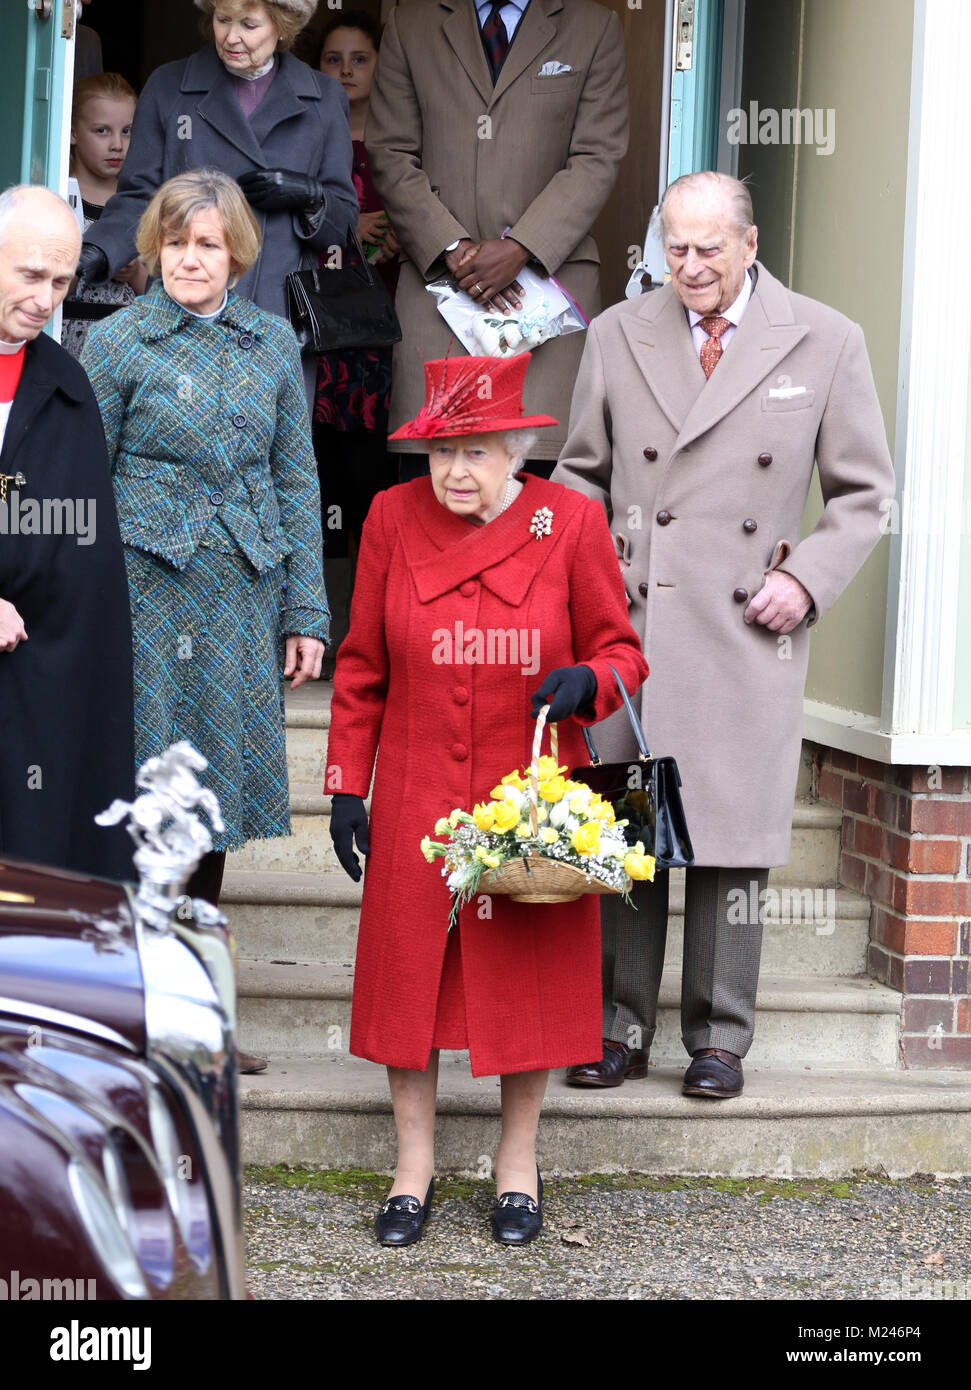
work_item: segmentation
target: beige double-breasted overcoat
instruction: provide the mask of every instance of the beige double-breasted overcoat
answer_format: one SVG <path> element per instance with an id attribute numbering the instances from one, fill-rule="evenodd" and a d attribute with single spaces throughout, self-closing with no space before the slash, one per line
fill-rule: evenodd
<path id="1" fill-rule="evenodd" d="M 756 261 L 756 283 L 740 324 L 707 382 L 694 348 L 685 310 L 670 285 L 606 310 L 590 327 L 575 392 L 568 439 L 553 478 L 603 500 L 622 562 L 633 627 L 641 634 L 651 674 L 639 695 L 650 752 L 677 757 L 697 864 L 729 867 L 784 865 L 789 859 L 792 814 L 802 735 L 802 709 L 811 625 L 832 605 L 881 536 L 882 505 L 895 491 L 882 417 L 860 327 L 834 309 L 788 290 Z M 814 600 L 806 619 L 786 637 L 742 617 L 773 564 L 797 577 Z M 627 723 L 617 714 L 594 733 L 604 760 L 637 756 Z M 815 462 L 818 468 L 825 509 L 810 535 L 800 540 L 802 517 Z"/>
<path id="2" fill-rule="evenodd" d="M 446 271 L 440 255 L 454 240 L 498 238 L 506 229 L 531 252 L 535 269 L 554 275 L 590 318 L 599 311 L 599 254 L 589 231 L 611 190 L 627 144 L 628 125 L 625 56 L 618 16 L 590 0 L 531 0 L 515 32 L 497 81 L 493 87 L 472 0 L 409 0 L 393 9 L 385 28 L 369 106 L 366 140 L 374 181 L 404 251 L 396 302 L 404 337 L 395 350 L 391 429 L 417 414 L 424 400 L 423 361 L 443 357 L 448 349 L 462 353 L 424 284 Z M 554 459 L 561 448 L 584 335 L 575 333 L 541 345 L 534 353 L 524 397 L 525 413 L 548 413 L 561 420 L 560 428 L 546 430 L 530 456 Z M 422 442 L 397 441 L 398 449 L 424 451 Z M 539 70 L 555 63 L 566 70 L 542 77 Z"/>

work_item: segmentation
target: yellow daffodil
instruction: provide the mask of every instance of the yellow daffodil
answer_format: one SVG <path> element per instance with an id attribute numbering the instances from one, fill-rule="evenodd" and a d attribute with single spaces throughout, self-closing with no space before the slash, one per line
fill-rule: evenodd
<path id="1" fill-rule="evenodd" d="M 472 818 L 478 830 L 485 832 L 490 831 L 493 827 L 495 818 L 493 809 L 491 804 L 487 804 L 478 803 L 473 807 Z"/>
<path id="2" fill-rule="evenodd" d="M 614 824 L 615 817 L 612 805 L 598 797 L 592 799 L 587 811 L 587 813 L 590 817 L 595 818 L 608 825 Z"/>
<path id="3" fill-rule="evenodd" d="M 655 868 L 655 859 L 651 856 L 632 850 L 627 853 L 624 860 L 624 869 L 631 879 L 642 881 L 646 880 L 653 881 Z"/>
<path id="4" fill-rule="evenodd" d="M 520 816 L 519 809 L 507 802 L 495 803 L 494 814 L 494 828 L 499 833 L 505 833 L 517 826 Z"/>
<path id="5" fill-rule="evenodd" d="M 560 801 L 566 793 L 566 784 L 564 778 L 559 774 L 540 781 L 539 786 L 539 794 L 542 799 L 548 802 L 553 803 Z"/>
<path id="6" fill-rule="evenodd" d="M 549 845 L 555 844 L 559 837 L 557 831 L 550 827 L 545 827 L 539 831 L 539 838 L 542 843 Z"/>
<path id="7" fill-rule="evenodd" d="M 580 856 L 587 856 L 598 853 L 600 846 L 601 826 L 597 820 L 583 825 L 573 832 L 571 836 L 571 844 Z"/>
<path id="8" fill-rule="evenodd" d="M 547 780 L 567 771 L 566 766 L 557 766 L 555 759 L 548 755 L 543 755 L 538 760 L 538 775 L 540 781 Z"/>
<path id="9" fill-rule="evenodd" d="M 526 784 L 519 772 L 515 771 L 501 778 L 501 785 L 506 786 L 513 786 L 516 790 L 521 791 L 525 790 Z"/>

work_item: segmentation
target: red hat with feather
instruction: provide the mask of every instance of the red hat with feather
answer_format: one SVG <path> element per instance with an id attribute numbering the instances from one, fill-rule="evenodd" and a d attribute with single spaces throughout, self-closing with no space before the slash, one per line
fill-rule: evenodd
<path id="1" fill-rule="evenodd" d="M 559 424 L 557 420 L 547 415 L 523 415 L 522 389 L 531 354 L 524 351 L 509 358 L 466 356 L 432 360 L 424 364 L 426 392 L 425 403 L 418 415 L 391 434 L 389 439 L 427 439 L 489 433 Z"/>

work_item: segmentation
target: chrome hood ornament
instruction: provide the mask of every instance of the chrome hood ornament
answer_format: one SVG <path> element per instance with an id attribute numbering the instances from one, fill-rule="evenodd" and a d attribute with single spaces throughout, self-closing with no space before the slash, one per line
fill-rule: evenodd
<path id="1" fill-rule="evenodd" d="M 128 818 L 127 830 L 138 847 L 133 857 L 140 879 L 135 905 L 145 921 L 159 931 L 169 931 L 183 894 L 183 887 L 204 854 L 212 849 L 212 836 L 196 812 L 202 809 L 217 832 L 225 830 L 216 794 L 200 785 L 196 775 L 209 766 L 206 758 L 185 739 L 170 746 L 161 756 L 146 760 L 136 775 L 136 786 L 143 792 L 132 802 L 117 799 L 94 819 L 102 826 L 113 826 Z"/>

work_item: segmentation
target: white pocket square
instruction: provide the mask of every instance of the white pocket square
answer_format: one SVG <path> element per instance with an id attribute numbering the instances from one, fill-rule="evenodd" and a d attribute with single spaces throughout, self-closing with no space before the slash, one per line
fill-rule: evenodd
<path id="1" fill-rule="evenodd" d="M 788 399 L 806 394 L 807 388 L 804 386 L 787 386 L 783 387 L 769 388 L 768 394 L 769 398 Z"/>
<path id="2" fill-rule="evenodd" d="M 548 77 L 573 72 L 574 70 L 571 65 L 561 63 L 555 60 L 551 60 L 544 63 L 537 74 L 540 77 Z"/>

